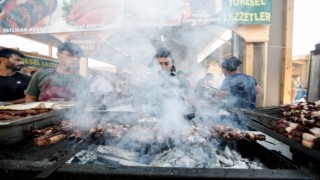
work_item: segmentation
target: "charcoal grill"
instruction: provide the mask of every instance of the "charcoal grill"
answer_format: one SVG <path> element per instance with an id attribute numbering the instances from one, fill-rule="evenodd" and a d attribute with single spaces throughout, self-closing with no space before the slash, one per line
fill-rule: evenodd
<path id="1" fill-rule="evenodd" d="M 108 178 L 117 179 L 129 179 L 133 178 L 148 179 L 161 179 L 165 178 L 176 179 L 186 178 L 191 179 L 206 179 L 210 178 L 225 179 L 313 179 L 314 177 L 306 170 L 301 168 L 298 164 L 283 156 L 275 151 L 269 150 L 257 143 L 244 140 L 236 142 L 230 146 L 243 156 L 250 159 L 259 159 L 268 169 L 241 169 L 219 168 L 177 168 L 130 166 L 115 165 L 111 163 L 102 165 L 92 164 L 78 164 L 72 163 L 63 165 L 49 176 L 50 179 L 104 179 Z M 1 145 L 0 152 L 0 175 L 4 178 L 34 178 L 46 168 L 65 155 L 71 152 L 76 148 L 85 148 L 91 144 L 102 144 L 106 141 L 102 139 L 97 139 L 89 138 L 79 145 L 73 140 L 67 140 L 45 147 L 34 147 L 32 138 L 28 138 L 16 144 L 6 145 Z M 109 114 L 112 118 L 116 118 L 115 114 Z"/>

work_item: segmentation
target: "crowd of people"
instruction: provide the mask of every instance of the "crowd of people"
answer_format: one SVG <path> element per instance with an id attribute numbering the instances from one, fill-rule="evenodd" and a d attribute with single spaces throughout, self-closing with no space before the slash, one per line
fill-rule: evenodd
<path id="1" fill-rule="evenodd" d="M 164 47 L 157 50 L 155 55 L 149 66 L 155 73 L 146 75 L 145 80 L 150 82 L 150 78 L 155 81 L 146 86 L 142 79 L 140 83 L 132 82 L 130 75 L 126 73 L 117 74 L 117 79 L 111 82 L 106 77 L 95 77 L 90 80 L 85 78 L 79 74 L 80 57 L 84 54 L 82 50 L 78 45 L 66 42 L 59 45 L 57 54 L 59 65 L 55 68 L 43 69 L 30 76 L 25 75 L 19 72 L 24 66 L 23 60 L 24 56 L 21 52 L 8 48 L 0 50 L 0 102 L 10 104 L 34 102 L 35 101 L 70 101 L 93 102 L 93 104 L 104 104 L 103 109 L 107 109 L 108 106 L 116 104 L 120 99 L 129 98 L 134 107 L 137 111 L 155 108 L 163 101 L 162 97 L 171 98 L 178 97 L 178 100 L 183 104 L 192 109 L 196 105 L 198 101 L 218 102 L 230 107 L 250 109 L 256 109 L 256 96 L 261 93 L 261 89 L 254 78 L 239 72 L 238 68 L 242 63 L 237 57 L 231 57 L 223 60 L 221 64 L 222 71 L 225 77 L 220 88 L 215 85 L 213 74 L 207 73 L 204 78 L 199 80 L 195 88 L 192 88 L 190 82 L 185 78 L 177 73 L 177 72 L 171 52 L 168 48 Z M 137 92 L 144 92 L 140 95 L 134 94 Z M 153 93 L 158 95 L 152 98 Z M 167 107 L 167 104 L 162 105 Z"/>

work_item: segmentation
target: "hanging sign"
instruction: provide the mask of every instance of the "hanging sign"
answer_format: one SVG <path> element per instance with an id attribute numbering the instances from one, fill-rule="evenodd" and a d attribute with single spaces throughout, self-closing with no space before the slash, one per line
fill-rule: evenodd
<path id="1" fill-rule="evenodd" d="M 84 53 L 84 55 L 92 54 L 96 53 L 99 49 L 100 42 L 100 38 L 97 35 L 93 34 L 71 34 L 73 35 L 69 35 L 66 39 L 66 42 L 68 42 L 79 45 L 82 49 Z"/>
<path id="2" fill-rule="evenodd" d="M 182 0 L 182 14 L 183 16 L 182 20 L 184 24 L 194 25 L 215 24 L 219 24 L 225 26 L 230 26 L 238 24 L 271 24 L 272 4 L 272 0 Z"/>
<path id="3" fill-rule="evenodd" d="M 229 1 L 222 0 L 223 16 L 223 21 L 227 23 L 246 24 L 271 24 L 272 4 L 272 0 L 227 0 Z"/>
<path id="4" fill-rule="evenodd" d="M 124 27 L 153 27 L 166 26 L 197 25 L 210 24 L 214 23 L 223 25 L 246 24 L 271 24 L 272 0 L 175 0 L 110 0 L 96 0 L 92 1 L 84 0 L 6 0 L 0 0 L 0 34 L 24 34 L 74 32 L 79 32 L 101 30 L 112 30 Z"/>

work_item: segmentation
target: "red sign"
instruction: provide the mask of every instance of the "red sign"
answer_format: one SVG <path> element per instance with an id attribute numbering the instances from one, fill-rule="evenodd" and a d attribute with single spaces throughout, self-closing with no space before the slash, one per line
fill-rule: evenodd
<path id="1" fill-rule="evenodd" d="M 91 34 L 84 35 L 82 34 L 72 34 L 74 35 L 70 35 L 66 38 L 66 42 L 68 42 L 79 45 L 83 50 L 84 54 L 84 55 L 93 54 L 97 52 L 99 48 L 100 40 L 100 39 L 97 35 Z"/>

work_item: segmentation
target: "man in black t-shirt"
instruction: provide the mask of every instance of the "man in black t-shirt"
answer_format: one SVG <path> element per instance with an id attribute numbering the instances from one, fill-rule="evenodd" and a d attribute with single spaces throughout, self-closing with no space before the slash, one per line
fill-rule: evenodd
<path id="1" fill-rule="evenodd" d="M 20 73 L 19 72 L 24 65 L 23 59 L 25 56 L 20 52 L 13 49 L 6 48 L 1 50 L 0 51 L 0 102 L 4 103 L 5 102 L 17 104 L 18 103 L 24 103 L 25 101 L 25 95 L 24 91 L 25 91 L 28 85 L 31 78 L 31 77 L 28 76 Z"/>

